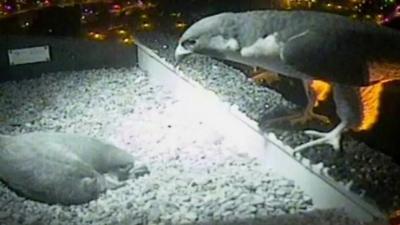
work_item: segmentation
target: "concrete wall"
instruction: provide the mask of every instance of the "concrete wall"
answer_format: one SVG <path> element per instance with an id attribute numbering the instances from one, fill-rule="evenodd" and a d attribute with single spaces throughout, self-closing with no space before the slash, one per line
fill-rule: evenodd
<path id="1" fill-rule="evenodd" d="M 0 81 L 27 79 L 39 76 L 43 73 L 62 71 L 79 70 L 109 67 L 118 67 L 133 66 L 137 64 L 137 53 L 136 46 L 126 46 L 121 44 L 108 42 L 98 42 L 72 38 L 36 37 L 4 36 L 0 36 Z M 9 66 L 8 50 L 39 46 L 50 45 L 50 50 L 51 62 L 46 62 Z"/>

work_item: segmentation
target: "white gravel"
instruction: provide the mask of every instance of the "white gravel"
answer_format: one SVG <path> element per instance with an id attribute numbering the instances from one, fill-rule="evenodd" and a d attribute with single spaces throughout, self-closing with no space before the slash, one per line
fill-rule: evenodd
<path id="1" fill-rule="evenodd" d="M 56 131 L 89 135 L 112 143 L 133 154 L 139 162 L 147 165 L 151 173 L 136 180 L 129 180 L 127 185 L 119 189 L 107 192 L 96 201 L 77 206 L 48 205 L 27 200 L 17 196 L 3 185 L 0 186 L 0 225 L 27 224 L 97 224 L 101 225 L 112 224 L 164 224 L 207 223 L 212 220 L 225 221 L 264 219 L 270 216 L 304 211 L 312 209 L 312 200 L 296 187 L 294 183 L 276 175 L 260 166 L 256 160 L 244 154 L 234 154 L 242 151 L 204 117 L 197 115 L 185 115 L 183 109 L 192 103 L 179 100 L 170 92 L 152 83 L 147 74 L 135 68 L 128 69 L 103 69 L 64 73 L 49 74 L 36 79 L 0 84 L 0 113 L 1 117 L 0 134 L 15 134 L 36 131 Z M 344 215 L 336 212 L 337 217 L 328 214 L 323 218 L 331 222 Z M 339 224 L 357 224 L 346 219 L 347 223 Z M 322 218 L 313 221 L 317 224 Z M 304 224 L 314 224 L 309 221 Z"/>

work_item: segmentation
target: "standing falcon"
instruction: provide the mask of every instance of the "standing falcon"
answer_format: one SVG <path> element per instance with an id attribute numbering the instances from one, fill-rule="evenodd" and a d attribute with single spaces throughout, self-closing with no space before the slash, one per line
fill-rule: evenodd
<path id="1" fill-rule="evenodd" d="M 314 93 L 310 85 L 317 81 L 329 84 L 333 97 L 337 107 L 337 113 L 341 121 L 336 127 L 327 133 L 308 130 L 308 134 L 317 136 L 320 138 L 296 147 L 296 151 L 324 143 L 332 145 L 336 149 L 340 148 L 341 133 L 349 129 L 362 130 L 370 129 L 378 117 L 379 99 L 383 83 L 395 79 L 400 79 L 400 33 L 393 30 L 372 24 L 354 21 L 342 16 L 327 13 L 306 11 L 266 11 L 253 11 L 241 13 L 224 13 L 204 18 L 191 26 L 182 36 L 176 49 L 175 56 L 178 62 L 191 53 L 195 53 L 237 62 L 264 69 L 287 76 L 302 79 L 306 87 L 309 101 L 303 116 L 308 117 L 318 117 L 312 111 L 320 93 Z"/>

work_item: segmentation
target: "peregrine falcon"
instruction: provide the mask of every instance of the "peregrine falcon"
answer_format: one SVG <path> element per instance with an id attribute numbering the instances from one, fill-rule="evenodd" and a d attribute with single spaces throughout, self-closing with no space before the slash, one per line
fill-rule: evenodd
<path id="1" fill-rule="evenodd" d="M 98 198 L 100 194 L 109 189 L 113 189 L 118 188 L 124 185 L 126 180 L 132 178 L 143 175 L 147 173 L 147 167 L 141 167 L 135 166 L 135 162 L 132 155 L 112 145 L 93 138 L 73 134 L 61 133 L 39 132 L 33 132 L 14 136 L 0 135 L 0 180 L 5 183 L 8 187 L 23 197 L 33 200 L 50 204 L 60 204 L 67 205 L 82 204 Z"/>
<path id="2" fill-rule="evenodd" d="M 312 117 L 319 117 L 311 111 L 318 102 L 317 96 L 321 93 L 313 93 L 312 83 L 319 82 L 328 85 L 327 91 L 331 91 L 336 105 L 336 112 L 340 119 L 340 123 L 329 132 L 308 131 L 306 132 L 319 138 L 303 144 L 295 148 L 295 152 L 319 144 L 331 144 L 335 150 L 340 149 L 340 142 L 341 134 L 349 129 L 360 130 L 370 129 L 377 120 L 379 111 L 379 96 L 382 91 L 383 83 L 400 78 L 400 32 L 370 23 L 355 21 L 343 16 L 328 13 L 308 11 L 290 11 L 267 10 L 263 11 L 253 11 L 238 13 L 223 13 L 207 17 L 200 20 L 187 29 L 181 37 L 175 52 L 177 62 L 181 61 L 185 56 L 195 53 L 226 60 L 237 62 L 303 80 L 307 91 L 309 102 L 303 116 Z"/>

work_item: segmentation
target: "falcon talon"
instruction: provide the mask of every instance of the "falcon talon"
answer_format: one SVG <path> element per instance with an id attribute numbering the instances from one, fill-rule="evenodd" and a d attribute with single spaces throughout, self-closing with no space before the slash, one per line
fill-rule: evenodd
<path id="1" fill-rule="evenodd" d="M 324 144 L 328 144 L 332 146 L 334 150 L 336 150 L 340 149 L 339 144 L 338 145 L 339 141 L 336 137 L 331 137 L 328 132 L 325 137 L 322 137 L 312 141 L 306 143 L 299 146 L 295 148 L 295 151 L 300 151 L 311 147 L 320 145 Z"/>
<path id="2" fill-rule="evenodd" d="M 303 132 L 305 133 L 305 134 L 313 136 L 322 137 L 326 136 L 326 132 L 322 132 L 313 130 L 307 130 Z"/>
<path id="3" fill-rule="evenodd" d="M 328 132 L 322 132 L 311 130 L 305 131 L 306 134 L 319 137 L 318 139 L 305 143 L 295 148 L 295 152 L 304 150 L 305 149 L 310 147 L 319 145 L 323 144 L 327 144 L 332 145 L 333 149 L 337 151 L 341 149 L 340 143 L 341 139 L 341 135 L 345 128 L 347 126 L 345 122 L 343 122 L 338 125 L 332 130 Z"/>
<path id="4" fill-rule="evenodd" d="M 321 123 L 329 125 L 330 123 L 331 125 L 331 122 L 329 118 L 323 115 L 315 113 L 311 111 L 310 117 L 312 118 L 310 119 L 314 119 L 321 122 Z"/>

